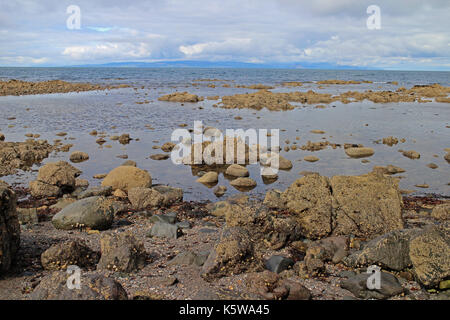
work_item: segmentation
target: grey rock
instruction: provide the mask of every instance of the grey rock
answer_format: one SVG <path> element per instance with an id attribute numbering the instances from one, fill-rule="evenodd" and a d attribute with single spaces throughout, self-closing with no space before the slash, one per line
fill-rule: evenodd
<path id="1" fill-rule="evenodd" d="M 177 226 L 182 229 L 191 229 L 191 227 L 192 227 L 190 222 L 188 221 L 184 221 L 176 223 Z"/>
<path id="2" fill-rule="evenodd" d="M 185 251 L 187 252 L 182 252 L 176 256 L 171 260 L 168 263 L 168 265 L 190 265 L 203 266 L 210 252 L 197 254 L 196 253 L 189 251 Z"/>
<path id="3" fill-rule="evenodd" d="M 171 238 L 176 239 L 182 235 L 182 233 L 179 227 L 173 224 L 162 222 L 156 222 L 152 227 L 149 235 L 153 237 L 160 237 Z"/>
<path id="4" fill-rule="evenodd" d="M 266 269 L 276 273 L 279 273 L 283 271 L 288 269 L 294 265 L 294 261 L 292 259 L 277 255 L 275 255 L 266 260 L 265 265 Z"/>
<path id="5" fill-rule="evenodd" d="M 367 288 L 367 280 L 371 274 L 363 273 L 357 275 L 348 279 L 341 280 L 340 286 L 345 289 L 353 293 L 356 297 L 364 299 L 385 299 L 402 293 L 404 290 L 395 276 L 389 273 L 384 272 L 380 272 L 381 282 L 380 289 L 374 289 L 372 290 Z"/>
<path id="6" fill-rule="evenodd" d="M 79 227 L 87 227 L 98 230 L 105 230 L 110 227 L 114 219 L 114 212 L 113 202 L 102 197 L 89 197 L 75 202 L 67 206 L 52 218 L 52 224 L 58 229 L 70 230 Z"/>
<path id="7" fill-rule="evenodd" d="M 103 196 L 107 197 L 107 196 L 111 195 L 112 191 L 112 187 L 110 186 L 99 186 L 95 187 L 92 187 L 82 192 L 78 195 L 78 199 L 82 199 L 95 196 Z"/>
<path id="8" fill-rule="evenodd" d="M 153 215 L 149 220 L 154 223 L 159 222 L 167 223 L 172 224 L 176 224 L 177 214 L 176 212 L 169 212 L 169 213 L 161 215 Z"/>

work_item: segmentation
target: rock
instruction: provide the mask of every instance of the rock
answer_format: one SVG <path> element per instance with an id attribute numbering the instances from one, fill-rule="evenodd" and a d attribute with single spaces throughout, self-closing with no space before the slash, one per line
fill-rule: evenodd
<path id="1" fill-rule="evenodd" d="M 36 198 L 51 197 L 55 197 L 60 195 L 61 191 L 60 187 L 52 185 L 36 180 L 34 181 L 30 181 L 29 186 L 31 195 Z"/>
<path id="2" fill-rule="evenodd" d="M 257 181 L 252 180 L 254 179 L 241 177 L 236 179 L 235 179 L 230 182 L 230 185 L 237 188 L 253 188 L 257 185 L 256 182 Z"/>
<path id="3" fill-rule="evenodd" d="M 291 161 L 287 159 L 280 155 L 279 156 L 279 170 L 290 170 L 293 166 Z"/>
<path id="4" fill-rule="evenodd" d="M 288 288 L 289 292 L 287 299 L 288 300 L 310 300 L 311 298 L 311 292 L 305 287 L 301 284 L 297 282 L 289 280 L 286 280 L 282 282 L 283 285 Z"/>
<path id="5" fill-rule="evenodd" d="M 404 290 L 395 276 L 389 273 L 384 272 L 380 272 L 380 289 L 374 289 L 372 290 L 367 288 L 367 281 L 370 275 L 372 274 L 362 273 L 348 279 L 341 280 L 340 286 L 345 289 L 353 293 L 356 297 L 364 299 L 385 299 L 397 295 L 401 294 Z"/>
<path id="6" fill-rule="evenodd" d="M 382 143 L 388 145 L 388 146 L 392 146 L 398 144 L 398 139 L 392 136 L 390 136 L 382 139 Z"/>
<path id="7" fill-rule="evenodd" d="M 166 206 L 179 202 L 183 201 L 183 190 L 180 188 L 176 188 L 168 186 L 162 185 L 157 185 L 153 187 L 153 189 L 160 193 L 163 197 L 163 205 Z"/>
<path id="8" fill-rule="evenodd" d="M 322 130 L 311 130 L 310 133 L 317 134 L 325 134 L 326 132 Z"/>
<path id="9" fill-rule="evenodd" d="M 160 222 L 172 224 L 175 224 L 177 220 L 177 213 L 175 212 L 171 212 L 161 215 L 154 215 L 148 220 L 154 223 Z"/>
<path id="10" fill-rule="evenodd" d="M 106 174 L 97 174 L 92 177 L 95 179 L 103 179 L 108 175 Z"/>
<path id="11" fill-rule="evenodd" d="M 450 163 L 450 152 L 448 152 L 444 157 L 445 160 Z"/>
<path id="12" fill-rule="evenodd" d="M 113 194 L 113 196 L 118 198 L 123 199 L 127 198 L 128 196 L 124 191 L 120 189 L 116 189 Z"/>
<path id="13" fill-rule="evenodd" d="M 2 133 L 0 133 L 0 141 L 4 141 L 5 139 L 5 135 Z"/>
<path id="14" fill-rule="evenodd" d="M 315 162 L 319 160 L 319 158 L 314 156 L 305 156 L 304 159 L 305 161 L 310 162 Z"/>
<path id="15" fill-rule="evenodd" d="M 248 169 L 246 167 L 236 164 L 231 164 L 227 169 L 225 173 L 228 175 L 235 177 L 248 177 L 249 175 Z"/>
<path id="16" fill-rule="evenodd" d="M 50 205 L 50 209 L 54 209 L 61 210 L 63 209 L 70 204 L 75 202 L 76 200 L 77 199 L 69 198 L 63 198 L 59 200 L 58 201 L 58 202 L 51 206 Z"/>
<path id="17" fill-rule="evenodd" d="M 92 187 L 84 191 L 80 194 L 78 195 L 78 199 L 82 199 L 95 196 L 103 196 L 107 197 L 107 196 L 111 195 L 112 191 L 112 187 L 110 186 L 99 186 L 97 187 Z"/>
<path id="18" fill-rule="evenodd" d="M 393 175 L 398 173 L 402 173 L 406 171 L 402 168 L 396 166 L 390 165 L 389 165 L 385 167 L 380 166 L 376 166 L 373 168 L 373 172 L 379 172 L 383 174 Z"/>
<path id="19" fill-rule="evenodd" d="M 406 158 L 407 157 L 411 159 L 418 159 L 420 158 L 420 154 L 417 152 L 413 150 L 409 150 L 411 151 L 403 151 L 402 155 L 403 154 Z"/>
<path id="20" fill-rule="evenodd" d="M 61 187 L 66 187 L 73 188 L 75 185 L 76 179 L 82 172 L 68 163 L 64 161 L 57 161 L 59 162 L 48 163 L 41 167 L 39 170 L 37 178 L 38 181 L 51 185 Z"/>
<path id="21" fill-rule="evenodd" d="M 223 217 L 230 209 L 231 211 L 232 205 L 227 201 L 220 201 L 211 204 L 207 206 L 207 207 L 211 215 L 218 217 Z"/>
<path id="22" fill-rule="evenodd" d="M 161 146 L 161 150 L 165 152 L 171 152 L 174 148 L 177 145 L 171 142 L 166 142 L 168 143 L 165 143 Z"/>
<path id="23" fill-rule="evenodd" d="M 127 300 L 128 298 L 126 292 L 120 284 L 113 279 L 100 274 L 83 274 L 80 279 L 81 281 L 81 286 L 80 290 L 76 289 L 69 289 L 67 283 L 71 274 L 61 271 L 57 271 L 44 277 L 39 284 L 33 291 L 30 296 L 30 299 L 35 300 Z"/>
<path id="24" fill-rule="evenodd" d="M 450 289 L 450 280 L 444 280 L 440 282 L 439 285 L 439 289 L 441 290 L 445 290 Z"/>
<path id="25" fill-rule="evenodd" d="M 150 187 L 152 183 L 152 179 L 150 175 L 147 171 L 131 166 L 119 166 L 108 173 L 102 182 L 101 186 L 112 186 L 113 190 L 120 189 L 124 191 L 128 191 L 133 188 L 137 187 L 141 187 L 146 188 Z"/>
<path id="26" fill-rule="evenodd" d="M 437 286 L 440 281 L 447 279 L 450 275 L 450 257 L 449 253 L 450 243 L 450 234 L 448 225 L 444 226 L 433 226 L 426 230 L 421 234 L 410 241 L 410 249 L 409 253 L 413 268 L 413 272 L 417 280 L 425 286 Z"/>
<path id="27" fill-rule="evenodd" d="M 204 99 L 194 94 L 190 94 L 187 92 L 176 92 L 174 93 L 162 96 L 157 99 L 160 101 L 179 102 L 196 102 L 201 101 Z"/>
<path id="28" fill-rule="evenodd" d="M 362 250 L 352 253 L 351 255 L 344 259 L 344 263 L 349 266 L 354 267 L 376 265 L 392 270 L 400 271 L 406 269 L 412 265 L 409 254 L 409 246 L 411 239 L 419 234 L 419 230 L 415 229 L 408 230 L 395 230 L 373 239 L 364 245 Z"/>
<path id="29" fill-rule="evenodd" d="M 169 159 L 170 156 L 167 154 L 155 154 L 150 156 L 150 158 L 153 160 L 165 160 Z"/>
<path id="30" fill-rule="evenodd" d="M 17 213 L 19 222 L 21 225 L 32 224 L 38 224 L 37 208 L 17 208 Z"/>
<path id="31" fill-rule="evenodd" d="M 439 166 L 434 163 L 430 163 L 426 165 L 428 166 L 426 167 L 428 167 L 432 169 L 437 169 L 438 167 Z"/>
<path id="32" fill-rule="evenodd" d="M 89 185 L 89 183 L 87 179 L 83 179 L 77 178 L 75 181 L 75 188 L 87 188 Z"/>
<path id="33" fill-rule="evenodd" d="M 317 174 L 312 174 L 303 177 L 297 180 L 282 194 L 280 203 L 283 207 L 296 214 L 296 218 L 303 233 L 306 237 L 315 239 L 323 237 L 331 233 L 332 229 L 331 221 L 332 219 L 332 199 L 331 190 L 328 179 Z"/>
<path id="34" fill-rule="evenodd" d="M 294 265 L 294 261 L 292 259 L 277 255 L 273 255 L 265 262 L 265 266 L 267 270 L 271 271 L 278 274 L 279 273 L 290 268 Z"/>
<path id="35" fill-rule="evenodd" d="M 345 149 L 345 153 L 350 157 L 355 158 L 369 157 L 373 155 L 374 154 L 374 150 L 371 148 L 365 147 L 362 147 L 358 148 L 349 148 Z"/>
<path id="36" fill-rule="evenodd" d="M 282 199 L 282 192 L 278 190 L 269 190 L 266 194 L 263 204 L 270 208 L 280 208 L 280 209 L 285 207 L 285 203 Z"/>
<path id="37" fill-rule="evenodd" d="M 222 196 L 226 193 L 227 189 L 226 186 L 217 186 L 213 191 L 213 192 L 217 197 L 221 197 Z"/>
<path id="38" fill-rule="evenodd" d="M 100 240 L 101 250 L 101 257 L 96 270 L 108 270 L 124 272 L 131 272 L 140 269 L 144 267 L 147 256 L 143 243 L 137 241 L 133 235 L 129 232 L 116 233 L 108 232 L 106 233 L 102 233 Z"/>
<path id="39" fill-rule="evenodd" d="M 89 159 L 89 155 L 87 153 L 79 151 L 74 151 L 70 156 L 70 161 L 76 163 L 82 162 L 87 160 Z"/>
<path id="40" fill-rule="evenodd" d="M 232 274 L 238 274 L 251 268 L 254 262 L 253 259 L 253 244 L 248 233 L 242 227 L 231 227 L 222 230 L 219 241 L 212 250 L 202 268 L 202 276 L 205 280 L 210 281 L 220 277 Z"/>
<path id="41" fill-rule="evenodd" d="M 136 162 L 131 160 L 128 160 L 124 162 L 121 166 L 131 166 L 135 167 L 137 166 Z"/>
<path id="42" fill-rule="evenodd" d="M 201 177 L 196 180 L 196 181 L 203 184 L 214 184 L 218 182 L 218 176 L 217 172 L 211 171 L 206 173 Z"/>
<path id="43" fill-rule="evenodd" d="M 182 235 L 180 228 L 176 225 L 163 222 L 156 222 L 152 227 L 149 235 L 152 237 L 162 237 L 176 239 Z"/>
<path id="44" fill-rule="evenodd" d="M 16 194 L 6 186 L 2 184 L 0 187 L 0 274 L 4 273 L 10 269 L 14 261 L 20 245 L 20 227 L 16 209 Z"/>
<path id="45" fill-rule="evenodd" d="M 132 140 L 129 135 L 130 134 L 122 134 L 119 138 L 118 140 L 120 144 L 127 144 Z"/>
<path id="46" fill-rule="evenodd" d="M 110 227 L 114 219 L 114 211 L 113 201 L 100 197 L 89 197 L 70 204 L 63 209 L 52 218 L 52 224 L 58 229 L 70 230 L 79 227 L 86 227 L 98 230 L 105 230 Z"/>
<path id="47" fill-rule="evenodd" d="M 446 203 L 444 204 L 438 205 L 433 208 L 431 215 L 434 219 L 441 220 L 449 220 L 450 218 L 450 203 Z"/>
<path id="48" fill-rule="evenodd" d="M 159 192 L 152 188 L 136 187 L 138 188 L 131 188 L 128 192 L 128 198 L 131 203 L 133 208 L 138 210 L 147 208 L 148 207 L 158 207 L 162 206 L 165 199 Z"/>
<path id="49" fill-rule="evenodd" d="M 52 246 L 41 254 L 41 263 L 44 269 L 52 271 L 61 270 L 66 270 L 69 265 L 75 265 L 81 268 L 86 267 L 92 267 L 98 262 L 99 256 L 83 243 L 77 240 L 69 240 Z"/>
<path id="50" fill-rule="evenodd" d="M 334 199 L 333 204 L 335 219 L 335 226 L 333 233 L 337 235 L 346 235 L 353 234 L 358 237 L 364 237 L 371 238 L 398 229 L 403 229 L 403 222 L 401 212 L 402 202 L 402 198 L 398 188 L 398 181 L 390 177 L 386 177 L 373 174 L 358 176 L 335 176 L 330 179 L 330 184 Z"/>
<path id="51" fill-rule="evenodd" d="M 185 251 L 180 253 L 167 263 L 169 265 L 190 265 L 203 266 L 203 265 L 208 257 L 209 256 L 209 252 L 200 254 L 199 255 L 191 251 Z"/>

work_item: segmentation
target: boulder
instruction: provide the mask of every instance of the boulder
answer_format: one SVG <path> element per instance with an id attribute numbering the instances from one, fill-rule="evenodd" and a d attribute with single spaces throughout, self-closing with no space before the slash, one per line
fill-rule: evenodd
<path id="1" fill-rule="evenodd" d="M 153 187 L 153 189 L 160 193 L 163 197 L 164 198 L 163 203 L 164 207 L 170 205 L 174 203 L 183 201 L 183 190 L 180 188 L 176 188 L 168 186 L 162 185 L 157 185 Z"/>
<path id="2" fill-rule="evenodd" d="M 354 147 L 345 149 L 345 153 L 350 157 L 354 158 L 358 158 L 369 157 L 373 155 L 374 154 L 374 150 L 371 148 L 365 147 L 353 148 Z"/>
<path id="3" fill-rule="evenodd" d="M 380 289 L 371 289 L 367 288 L 367 281 L 371 274 L 366 273 L 362 273 L 357 275 L 341 281 L 340 286 L 345 289 L 353 293 L 357 297 L 363 299 L 385 299 L 397 295 L 401 294 L 404 290 L 395 276 L 389 273 L 384 272 L 380 272 Z"/>
<path id="4" fill-rule="evenodd" d="M 416 278 L 416 280 L 426 286 L 435 286 L 439 285 L 439 282 L 450 277 L 450 256 L 449 252 L 450 244 L 450 229 L 448 223 L 447 225 L 437 226 L 432 226 L 410 241 L 409 257 L 413 266 L 413 272 Z"/>
<path id="5" fill-rule="evenodd" d="M 214 184 L 218 182 L 218 176 L 217 172 L 211 171 L 206 173 L 201 177 L 196 180 L 196 181 L 203 184 Z"/>
<path id="6" fill-rule="evenodd" d="M 37 180 L 50 185 L 61 187 L 69 187 L 73 188 L 75 185 L 76 179 L 82 172 L 65 161 L 59 161 L 57 162 L 47 163 L 39 169 Z"/>
<path id="7" fill-rule="evenodd" d="M 75 265 L 81 268 L 84 267 L 91 267 L 97 263 L 99 258 L 98 254 L 92 250 L 82 242 L 75 240 L 69 240 L 52 246 L 41 254 L 41 263 L 44 269 L 53 271 L 60 270 L 66 270 L 69 265 Z"/>
<path id="8" fill-rule="evenodd" d="M 30 181 L 29 186 L 31 195 L 36 198 L 51 197 L 55 197 L 60 195 L 61 191 L 60 187 L 52 185 L 36 180 L 32 181 Z"/>
<path id="9" fill-rule="evenodd" d="M 68 230 L 81 227 L 86 227 L 98 230 L 105 230 L 110 227 L 114 219 L 114 203 L 112 200 L 96 196 L 82 199 L 68 205 L 52 218 L 52 223 L 56 229 L 61 229 Z"/>
<path id="10" fill-rule="evenodd" d="M 79 151 L 75 151 L 71 153 L 70 157 L 70 161 L 76 163 L 82 162 L 87 160 L 89 159 L 89 155 L 87 153 Z"/>
<path id="11" fill-rule="evenodd" d="M 154 237 L 160 237 L 176 239 L 182 235 L 182 232 L 179 226 L 172 224 L 164 222 L 156 222 L 152 227 L 150 231 L 149 236 Z"/>
<path id="12" fill-rule="evenodd" d="M 171 152 L 174 148 L 177 145 L 171 142 L 166 142 L 168 143 L 165 143 L 161 146 L 161 150 L 165 152 Z"/>
<path id="13" fill-rule="evenodd" d="M 232 164 L 227 168 L 225 173 L 228 175 L 235 177 L 248 177 L 249 175 L 248 169 L 246 167 L 236 164 Z"/>
<path id="14" fill-rule="evenodd" d="M 128 198 L 133 208 L 138 210 L 147 208 L 148 207 L 159 207 L 163 205 L 165 198 L 159 192 L 152 188 L 140 187 L 131 188 L 128 192 Z"/>
<path id="15" fill-rule="evenodd" d="M 190 265 L 203 266 L 203 265 L 208 257 L 209 256 L 209 252 L 205 253 L 202 253 L 198 254 L 191 251 L 186 251 L 180 253 L 167 263 L 169 265 Z"/>
<path id="16" fill-rule="evenodd" d="M 433 208 L 431 215 L 434 219 L 441 220 L 449 220 L 450 218 L 450 203 L 443 203 L 445 204 L 437 205 L 437 206 Z"/>
<path id="17" fill-rule="evenodd" d="M 294 265 L 294 261 L 292 259 L 284 257 L 285 256 L 276 255 L 272 255 L 267 261 L 266 259 L 265 265 L 266 269 L 273 272 L 278 274 L 279 273 L 290 268 Z"/>
<path id="18" fill-rule="evenodd" d="M 102 182 L 101 186 L 112 186 L 113 190 L 120 189 L 124 191 L 128 191 L 133 188 L 139 187 L 148 188 L 152 185 L 152 179 L 150 175 L 147 171 L 131 166 L 119 166 L 108 173 Z"/>
<path id="19" fill-rule="evenodd" d="M 96 270 L 108 270 L 126 272 L 131 272 L 140 269 L 144 267 L 147 256 L 143 243 L 137 241 L 133 235 L 129 232 L 113 233 L 108 232 L 101 235 L 100 243 L 101 247 L 101 257 Z"/>
<path id="20" fill-rule="evenodd" d="M 62 271 L 57 271 L 44 277 L 39 284 L 30 295 L 30 299 L 35 300 L 128 300 L 127 294 L 123 287 L 116 281 L 112 278 L 107 277 L 101 274 L 82 274 L 81 279 L 80 289 L 69 289 L 67 284 L 71 275 Z"/>
<path id="21" fill-rule="evenodd" d="M 406 157 L 410 158 L 411 159 L 418 159 L 420 158 L 420 154 L 417 152 L 413 150 L 408 150 L 410 151 L 403 151 L 402 154 Z"/>
<path id="22" fill-rule="evenodd" d="M 16 209 L 16 194 L 6 186 L 2 184 L 0 187 L 0 274 L 2 274 L 10 269 L 15 259 L 17 251 L 19 250 L 20 242 L 20 227 Z"/>
<path id="23" fill-rule="evenodd" d="M 252 188 L 256 187 L 257 183 L 253 179 L 246 177 L 241 177 L 231 181 L 230 184 L 231 185 L 236 188 Z"/>

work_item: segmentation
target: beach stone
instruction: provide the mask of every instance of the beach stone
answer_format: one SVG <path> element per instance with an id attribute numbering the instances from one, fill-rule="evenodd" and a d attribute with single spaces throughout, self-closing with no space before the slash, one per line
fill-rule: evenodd
<path id="1" fill-rule="evenodd" d="M 78 195 L 78 199 L 82 199 L 95 196 L 103 196 L 107 197 L 107 196 L 111 195 L 112 191 L 112 187 L 110 186 L 99 186 L 95 187 L 92 187 L 84 191 Z"/>
<path id="2" fill-rule="evenodd" d="M 301 284 L 297 282 L 290 280 L 287 279 L 282 282 L 282 285 L 286 287 L 289 291 L 288 297 L 285 299 L 290 300 L 310 300 L 311 298 L 311 291 Z"/>
<path id="3" fill-rule="evenodd" d="M 313 156 L 305 156 L 304 159 L 305 161 L 310 162 L 315 162 L 321 160 L 317 157 Z"/>
<path id="4" fill-rule="evenodd" d="M 420 154 L 417 152 L 413 150 L 409 150 L 411 151 L 403 151 L 402 155 L 403 154 L 406 158 L 407 157 L 411 159 L 418 159 L 420 158 Z"/>
<path id="5" fill-rule="evenodd" d="M 81 268 L 84 267 L 93 267 L 98 261 L 99 255 L 83 243 L 78 240 L 70 240 L 53 245 L 41 254 L 41 263 L 44 269 L 52 271 L 61 270 L 66 270 L 69 265 L 75 265 Z"/>
<path id="6" fill-rule="evenodd" d="M 83 274 L 81 278 L 81 289 L 69 289 L 67 283 L 68 279 L 71 275 L 64 271 L 56 271 L 51 274 L 44 277 L 38 285 L 29 296 L 31 300 L 128 300 L 127 294 L 123 287 L 116 281 L 112 278 L 107 277 L 101 274 Z"/>
<path id="7" fill-rule="evenodd" d="M 118 137 L 120 138 L 118 140 L 120 144 L 127 144 L 133 139 L 131 139 L 129 134 L 122 134 L 122 135 Z"/>
<path id="8" fill-rule="evenodd" d="M 374 150 L 371 148 L 365 147 L 362 147 L 358 148 L 349 148 L 345 149 L 345 153 L 350 157 L 355 158 L 369 157 L 373 155 L 374 154 Z"/>
<path id="9" fill-rule="evenodd" d="M 175 224 L 177 221 L 177 213 L 175 212 L 171 212 L 161 215 L 154 215 L 148 220 L 154 223 L 159 222 L 167 223 L 171 224 Z"/>
<path id="10" fill-rule="evenodd" d="M 209 252 L 197 254 L 191 251 L 185 251 L 180 253 L 167 263 L 169 265 L 195 265 L 201 267 L 205 262 L 209 255 Z"/>
<path id="11" fill-rule="evenodd" d="M 52 185 L 36 180 L 29 182 L 30 193 L 33 197 L 38 198 L 51 197 L 55 197 L 60 195 L 61 191 L 60 187 Z"/>
<path id="12" fill-rule="evenodd" d="M 87 153 L 79 151 L 75 151 L 71 153 L 70 158 L 69 158 L 71 162 L 77 163 L 85 161 L 89 159 L 89 155 Z"/>
<path id="13" fill-rule="evenodd" d="M 418 236 L 410 241 L 410 250 L 409 254 L 413 267 L 413 272 L 417 281 L 428 287 L 438 285 L 440 281 L 447 279 L 450 275 L 450 256 L 449 252 L 450 244 L 450 229 L 448 223 L 447 225 L 435 226 L 430 227 Z"/>
<path id="14" fill-rule="evenodd" d="M 152 227 L 150 231 L 150 236 L 155 237 L 162 237 L 175 239 L 179 238 L 182 234 L 181 230 L 177 225 L 164 222 L 156 222 Z"/>
<path id="15" fill-rule="evenodd" d="M 20 244 L 20 227 L 18 217 L 16 210 L 16 202 L 17 198 L 15 193 L 5 184 L 0 184 L 0 275 L 4 273 L 10 269 L 16 257 L 16 253 L 18 252 Z"/>
<path id="16" fill-rule="evenodd" d="M 279 156 L 279 170 L 290 170 L 293 166 L 291 161 L 287 159 L 280 155 Z"/>
<path id="17" fill-rule="evenodd" d="M 225 186 L 217 186 L 213 191 L 213 192 L 217 197 L 221 197 L 222 196 L 226 193 L 227 189 L 227 187 Z"/>
<path id="18" fill-rule="evenodd" d="M 179 202 L 183 201 L 183 190 L 180 188 L 176 188 L 168 186 L 162 185 L 157 185 L 152 187 L 152 190 L 153 189 L 160 193 L 163 198 L 163 205 L 166 206 Z"/>
<path id="19" fill-rule="evenodd" d="M 131 166 L 119 166 L 108 173 L 102 182 L 101 186 L 112 186 L 113 190 L 120 189 L 124 191 L 128 191 L 133 188 L 138 187 L 142 187 L 147 188 L 152 185 L 152 180 L 151 176 L 147 171 Z"/>
<path id="20" fill-rule="evenodd" d="M 117 233 L 111 232 L 101 233 L 100 243 L 101 247 L 101 257 L 96 270 L 108 270 L 126 272 L 131 272 L 140 269 L 144 267 L 147 256 L 143 243 L 136 240 L 136 239 L 131 232 L 125 232 Z"/>
<path id="21" fill-rule="evenodd" d="M 232 164 L 227 168 L 225 173 L 228 175 L 235 177 L 248 177 L 249 175 L 248 169 L 246 167 L 236 164 Z"/>
<path id="22" fill-rule="evenodd" d="M 121 166 L 131 166 L 136 167 L 137 165 L 138 164 L 134 161 L 132 160 L 128 160 L 124 162 L 124 164 L 123 162 Z"/>
<path id="23" fill-rule="evenodd" d="M 232 210 L 232 205 L 227 201 L 219 201 L 208 205 L 207 207 L 211 215 L 218 217 L 222 217 L 230 210 Z"/>
<path id="24" fill-rule="evenodd" d="M 192 227 L 190 222 L 186 220 L 186 221 L 177 222 L 176 225 L 181 229 L 191 229 Z"/>
<path id="25" fill-rule="evenodd" d="M 284 257 L 285 256 L 276 255 L 272 255 L 265 263 L 265 268 L 268 270 L 278 274 L 279 273 L 290 268 L 294 265 L 294 261 L 292 259 Z"/>
<path id="26" fill-rule="evenodd" d="M 431 215 L 434 219 L 441 220 L 449 220 L 450 218 L 450 203 L 446 203 L 444 204 L 438 205 L 433 208 Z"/>
<path id="27" fill-rule="evenodd" d="M 213 184 L 218 182 L 218 176 L 217 172 L 211 171 L 206 173 L 195 181 L 204 184 Z"/>
<path id="28" fill-rule="evenodd" d="M 83 199 L 70 204 L 63 209 L 52 218 L 52 224 L 58 229 L 68 230 L 80 227 L 86 227 L 97 230 L 105 230 L 110 227 L 114 219 L 114 206 L 112 201 L 103 197 L 96 196 Z"/>
<path id="29" fill-rule="evenodd" d="M 171 142 L 166 142 L 168 143 L 165 143 L 161 146 L 161 150 L 165 152 L 171 152 L 174 148 L 177 145 Z"/>
<path id="30" fill-rule="evenodd" d="M 353 293 L 357 297 L 363 299 L 386 299 L 393 296 L 401 294 L 404 290 L 395 276 L 389 273 L 384 272 L 380 272 L 381 280 L 380 289 L 374 289 L 372 290 L 367 288 L 367 280 L 371 274 L 363 273 L 357 275 L 348 279 L 341 280 L 340 286 L 345 289 Z"/>
<path id="31" fill-rule="evenodd" d="M 131 188 L 128 192 L 128 198 L 133 208 L 138 210 L 147 208 L 148 207 L 159 207 L 163 205 L 165 199 L 166 198 L 153 188 L 137 187 L 135 188 Z"/>
<path id="32" fill-rule="evenodd" d="M 240 177 L 231 181 L 230 184 L 231 185 L 235 187 L 248 188 L 252 188 L 256 186 L 256 181 L 252 180 L 254 179 L 244 177 Z"/>
<path id="33" fill-rule="evenodd" d="M 61 187 L 75 187 L 76 178 L 81 174 L 81 171 L 64 161 L 59 161 L 57 162 L 47 163 L 39 169 L 37 179 L 39 181 L 51 185 Z"/>
<path id="34" fill-rule="evenodd" d="M 153 160 L 165 160 L 169 159 L 170 156 L 167 154 L 155 154 L 150 156 L 150 158 Z"/>

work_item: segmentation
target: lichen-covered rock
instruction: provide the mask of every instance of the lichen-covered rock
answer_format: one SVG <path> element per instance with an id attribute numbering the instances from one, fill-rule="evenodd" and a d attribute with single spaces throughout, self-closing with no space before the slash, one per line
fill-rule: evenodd
<path id="1" fill-rule="evenodd" d="M 87 153 L 80 151 L 75 151 L 71 153 L 70 157 L 70 161 L 76 163 L 82 162 L 87 160 L 89 159 L 89 155 Z"/>
<path id="2" fill-rule="evenodd" d="M 82 242 L 73 240 L 69 240 L 52 246 L 41 254 L 41 263 L 44 269 L 53 271 L 60 270 L 66 270 L 69 265 L 75 265 L 79 267 L 91 267 L 97 263 L 99 258 L 98 254 L 92 250 Z"/>
<path id="3" fill-rule="evenodd" d="M 30 181 L 29 186 L 31 195 L 34 197 L 38 198 L 49 197 L 55 197 L 60 195 L 61 191 L 60 187 L 49 184 L 36 180 L 32 181 Z"/>
<path id="4" fill-rule="evenodd" d="M 433 208 L 431 215 L 434 218 L 438 220 L 449 220 L 450 218 L 450 203 L 443 203 L 445 204 L 437 205 L 437 206 Z"/>
<path id="5" fill-rule="evenodd" d="M 52 219 L 52 224 L 58 229 L 68 230 L 76 228 L 89 228 L 97 230 L 105 230 L 110 227 L 114 219 L 115 208 L 114 207 L 114 201 L 101 197 L 96 196 L 82 199 L 68 205 L 54 216 Z"/>
<path id="6" fill-rule="evenodd" d="M 113 190 L 120 189 L 124 191 L 127 191 L 133 188 L 139 187 L 148 188 L 152 185 L 152 179 L 150 175 L 147 171 L 131 166 L 119 166 L 108 173 L 102 182 L 102 186 L 112 186 Z"/>
<path id="7" fill-rule="evenodd" d="M 162 206 L 165 199 L 159 192 L 152 188 L 137 187 L 135 188 L 131 188 L 128 192 L 128 198 L 131 203 L 133 208 L 138 210 L 140 209 L 144 209 L 148 207 L 158 207 Z"/>
<path id="8" fill-rule="evenodd" d="M 413 271 L 417 280 L 425 286 L 437 286 L 441 280 L 447 279 L 450 275 L 450 228 L 448 224 L 446 225 L 430 227 L 418 236 L 411 240 L 409 254 L 413 267 Z"/>
<path id="9" fill-rule="evenodd" d="M 352 234 L 359 237 L 365 237 L 370 238 L 387 233 L 387 232 L 403 228 L 403 222 L 401 214 L 402 199 L 398 186 L 398 181 L 390 177 L 386 177 L 375 174 L 369 174 L 360 176 L 335 176 L 330 179 L 330 184 L 333 197 L 334 220 L 333 233 L 339 235 L 347 235 Z"/>
<path id="10" fill-rule="evenodd" d="M 163 197 L 164 198 L 163 203 L 164 207 L 174 203 L 183 201 L 183 190 L 180 188 L 176 188 L 168 186 L 162 185 L 157 185 L 152 188 L 153 189 L 160 193 Z"/>
<path id="11" fill-rule="evenodd" d="M 15 259 L 15 257 L 20 245 L 20 227 L 16 210 L 16 196 L 14 192 L 4 185 L 0 185 L 0 274 L 1 274 L 9 270 Z"/>
<path id="12" fill-rule="evenodd" d="M 82 274 L 80 278 L 80 289 L 75 288 L 69 289 L 68 285 L 67 285 L 70 275 L 69 273 L 61 271 L 56 271 L 51 274 L 44 277 L 38 285 L 29 296 L 31 300 L 128 300 L 127 294 L 123 287 L 116 281 L 113 279 L 100 274 Z"/>
<path id="13" fill-rule="evenodd" d="M 75 187 L 75 180 L 82 172 L 65 161 L 59 161 L 57 162 L 47 163 L 39 169 L 37 180 L 50 185 L 61 187 Z"/>
<path id="14" fill-rule="evenodd" d="M 101 257 L 97 267 L 98 270 L 109 270 L 127 272 L 138 270 L 144 267 L 147 256 L 143 243 L 137 241 L 133 235 L 129 232 L 124 232 L 120 233 L 103 233 L 100 240 L 101 248 Z"/>
<path id="15" fill-rule="evenodd" d="M 332 229 L 331 220 L 332 222 L 332 198 L 331 191 L 328 179 L 317 174 L 311 174 L 297 180 L 282 194 L 281 199 L 285 208 L 296 214 L 296 218 L 306 237 L 315 239 L 323 237 L 331 233 Z"/>

